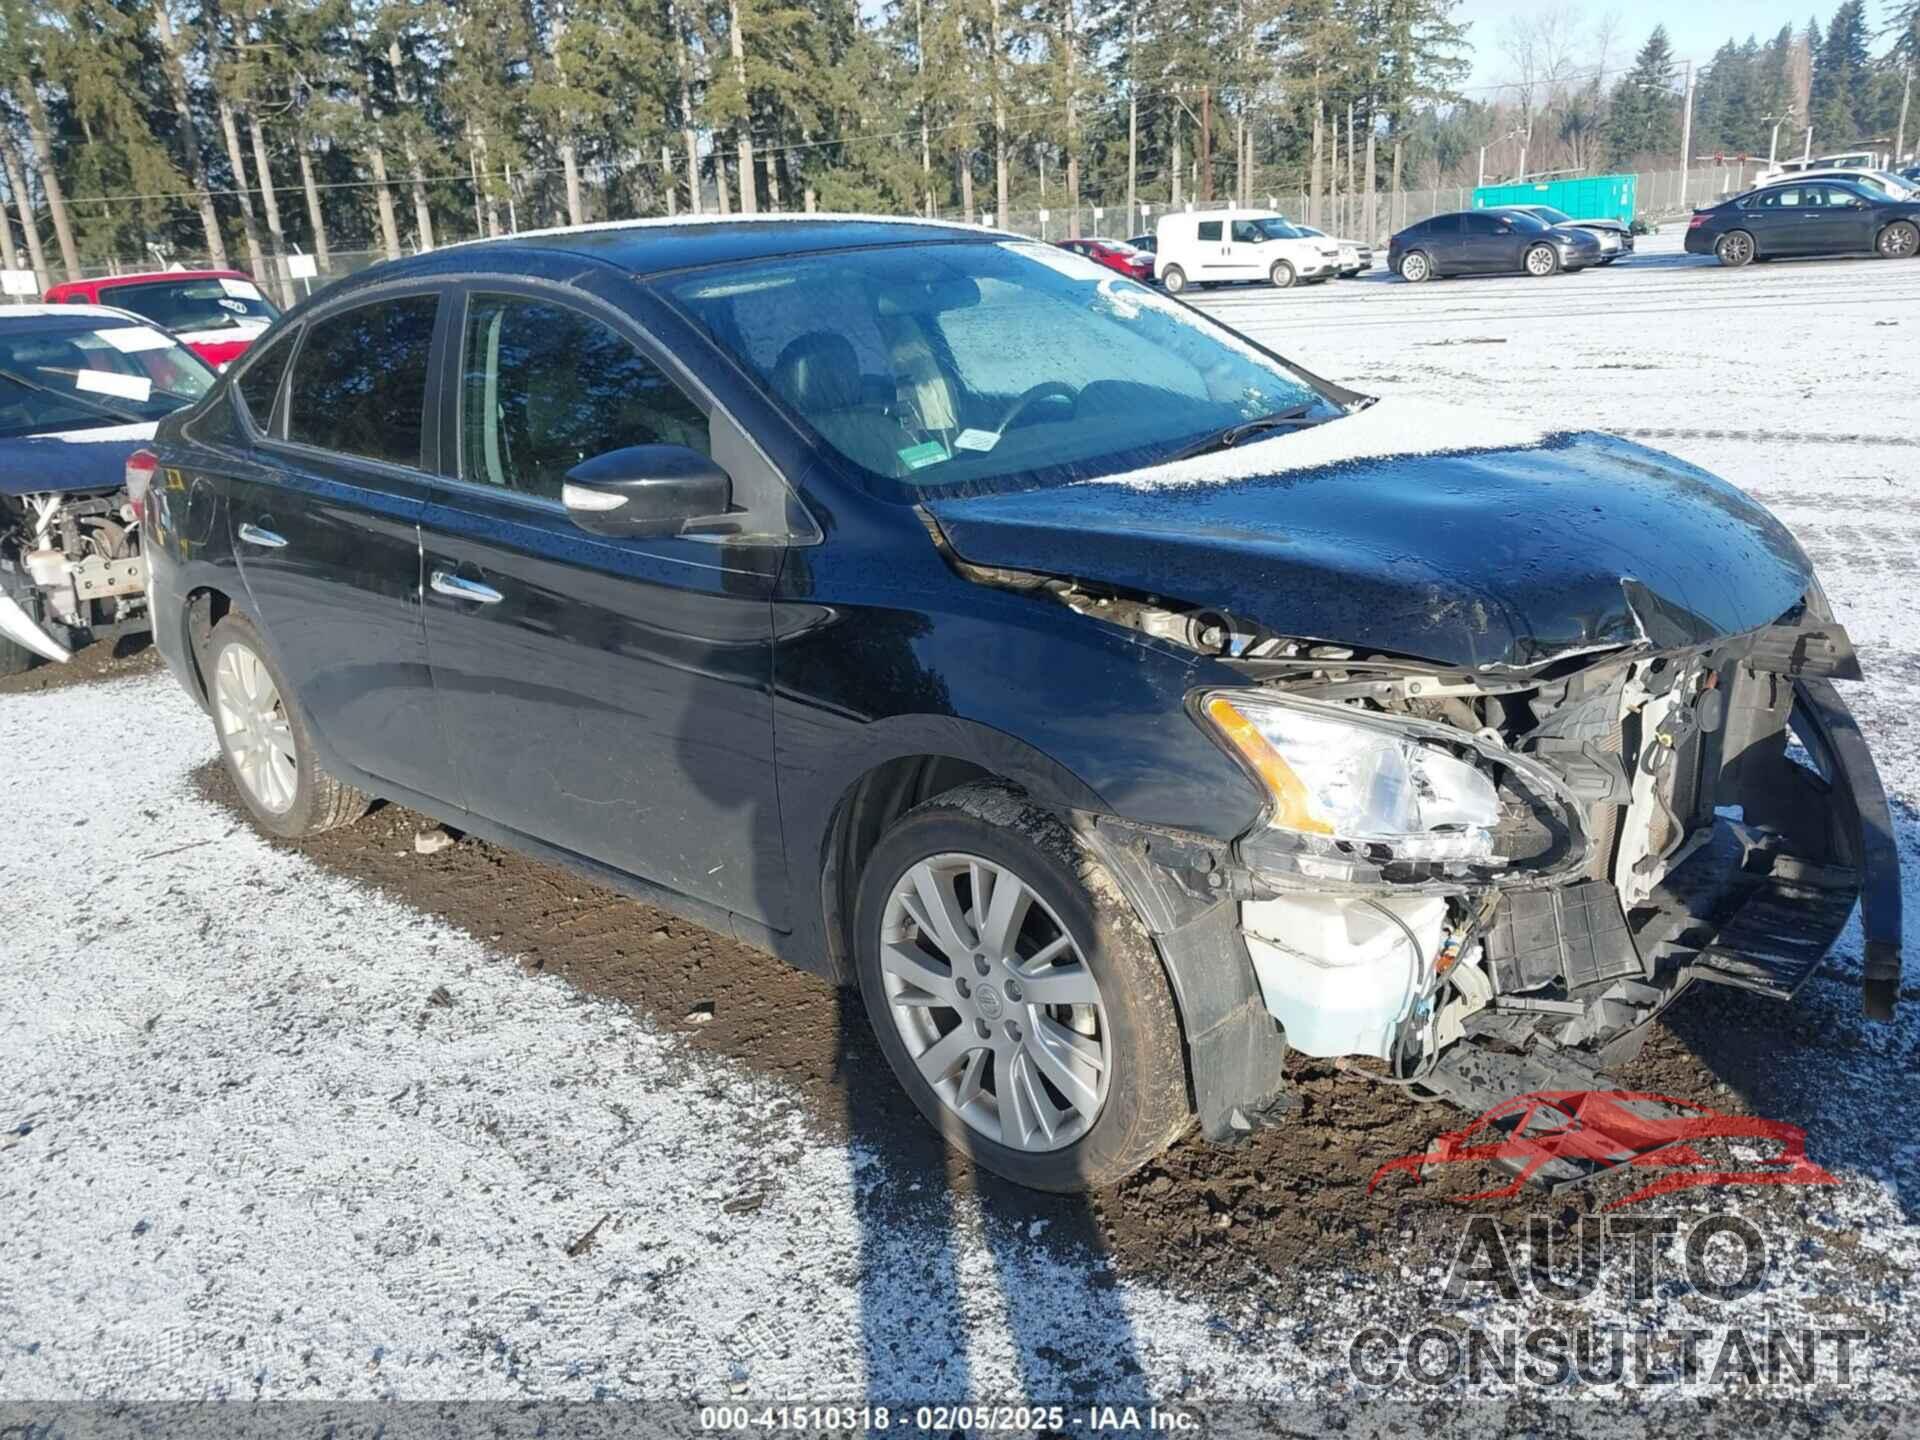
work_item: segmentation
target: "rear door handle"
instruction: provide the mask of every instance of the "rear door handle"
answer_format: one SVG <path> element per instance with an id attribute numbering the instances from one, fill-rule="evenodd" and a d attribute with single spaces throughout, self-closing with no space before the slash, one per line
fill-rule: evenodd
<path id="1" fill-rule="evenodd" d="M 243 542 L 264 548 L 275 549 L 284 548 L 288 543 L 286 539 L 277 533 L 249 523 L 242 523 L 238 529 L 238 537 Z"/>
<path id="2" fill-rule="evenodd" d="M 492 604 L 500 602 L 504 597 L 502 592 L 479 582 L 466 579 L 456 574 L 436 569 L 430 575 L 430 587 L 435 593 L 482 604 Z"/>

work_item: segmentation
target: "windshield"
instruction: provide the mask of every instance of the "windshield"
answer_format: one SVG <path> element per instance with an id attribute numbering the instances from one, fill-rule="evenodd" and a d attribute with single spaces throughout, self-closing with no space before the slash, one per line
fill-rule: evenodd
<path id="1" fill-rule="evenodd" d="M 1552 207 L 1544 206 L 1531 206 L 1526 212 L 1550 225 L 1556 225 L 1566 223 L 1570 218 L 1567 214 Z"/>
<path id="2" fill-rule="evenodd" d="M 1502 212 L 1514 225 L 1516 229 L 1531 232 L 1543 231 L 1551 228 L 1550 223 L 1540 217 L 1538 213 L 1524 210 Z"/>
<path id="3" fill-rule="evenodd" d="M 180 332 L 262 328 L 278 316 L 279 312 L 251 281 L 229 277 L 198 277 L 190 279 L 151 281 L 101 287 L 101 303 L 134 312 L 169 330 Z"/>
<path id="4" fill-rule="evenodd" d="M 889 247 L 706 269 L 668 283 L 666 291 L 686 315 L 840 455 L 858 467 L 881 498 L 904 499 L 1061 483 L 1156 463 L 1227 427 L 1302 407 L 1312 420 L 1345 413 L 1308 376 L 1170 297 L 1053 247 L 1012 241 Z"/>
<path id="5" fill-rule="evenodd" d="M 203 362 L 167 335 L 141 324 L 120 324 L 95 317 L 61 317 L 32 328 L 0 327 L 0 439 L 155 420 L 202 397 L 214 383 L 214 374 Z"/>
<path id="6" fill-rule="evenodd" d="M 1253 223 L 1267 239 L 1286 239 L 1303 238 L 1303 231 L 1297 228 L 1283 218 L 1274 217 L 1259 220 Z"/>

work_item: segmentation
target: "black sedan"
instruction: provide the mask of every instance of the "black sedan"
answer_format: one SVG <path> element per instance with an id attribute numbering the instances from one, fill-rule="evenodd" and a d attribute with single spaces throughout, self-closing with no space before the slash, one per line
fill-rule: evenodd
<path id="1" fill-rule="evenodd" d="M 1602 245 L 1601 265 L 1613 264 L 1615 260 L 1630 257 L 1635 247 L 1633 234 L 1630 226 L 1615 218 L 1608 217 L 1577 219 L 1551 206 L 1531 204 L 1507 208 L 1530 214 L 1551 226 L 1580 229 L 1593 233 Z"/>
<path id="2" fill-rule="evenodd" d="M 1436 277 L 1462 274 L 1521 273 L 1542 277 L 1601 263 L 1605 257 L 1601 241 L 1589 230 L 1552 225 L 1521 210 L 1485 210 L 1441 214 L 1396 233 L 1390 241 L 1388 267 L 1413 284 Z"/>
<path id="3" fill-rule="evenodd" d="M 1889 809 L 1871 759 L 1829 680 L 1861 674 L 1801 547 L 1754 499 L 1694 468 L 1618 438 L 1443 413 L 1334 386 L 1185 304 L 1009 235 L 924 222 L 790 217 L 601 226 L 492 240 L 372 267 L 290 310 L 200 402 L 159 425 L 148 536 L 155 644 L 210 725 L 238 797 L 262 832 L 291 840 L 358 819 L 378 796 L 611 884 L 858 990 L 886 1063 L 937 1129 L 993 1172 L 1047 1190 L 1113 1185 L 1194 1127 L 1221 1141 L 1292 1114 L 1287 1055 L 1368 1057 L 1400 1079 L 1484 1109 L 1482 1027 L 1575 1090 L 1696 978 L 1791 996 L 1860 907 L 1866 1005 L 1885 1017 L 1898 994 L 1901 883 Z M 1820 774 L 1788 757 L 1789 723 Z M 1592 734 L 1626 736 L 1596 762 Z"/>
<path id="4" fill-rule="evenodd" d="M 1875 253 L 1889 259 L 1913 257 L 1920 248 L 1920 197 L 1893 198 L 1842 180 L 1821 180 L 1795 184 L 1773 184 L 1694 212 L 1684 242 L 1689 253 L 1714 255 L 1725 267 L 1740 267 L 1753 261 L 1785 257 Z"/>

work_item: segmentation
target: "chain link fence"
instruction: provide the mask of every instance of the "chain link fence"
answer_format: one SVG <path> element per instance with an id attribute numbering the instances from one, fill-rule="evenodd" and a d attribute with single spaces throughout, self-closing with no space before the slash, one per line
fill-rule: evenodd
<path id="1" fill-rule="evenodd" d="M 1290 188 L 1255 186 L 1252 203 L 1339 236 L 1383 246 L 1392 233 L 1439 213 L 1472 207 L 1473 185 L 1354 193 L 1343 191 L 1324 196 L 1318 208 L 1294 176 Z M 1170 209 L 1195 210 L 1230 208 L 1232 200 L 1169 202 L 1121 198 L 1064 206 L 1011 210 L 1000 228 L 1050 242 L 1077 236 L 1123 239 L 1152 232 L 1159 217 Z M 1636 173 L 1638 218 L 1656 226 L 1679 220 L 1693 207 L 1714 203 L 1751 185 L 1765 167 L 1749 163 Z M 389 258 L 383 247 L 330 250 L 325 259 L 295 254 L 264 257 L 258 280 L 276 303 L 293 304 L 333 281 Z M 172 253 L 162 262 L 134 257 L 82 268 L 81 279 L 160 270 L 206 268 L 213 262 L 204 254 Z M 990 207 L 969 215 L 950 208 L 935 218 L 994 226 L 995 214 Z M 25 303 L 38 297 L 25 292 L 25 271 L 10 298 Z M 245 254 L 230 251 L 227 265 L 253 271 Z M 443 231 L 436 237 L 443 245 L 479 237 Z"/>

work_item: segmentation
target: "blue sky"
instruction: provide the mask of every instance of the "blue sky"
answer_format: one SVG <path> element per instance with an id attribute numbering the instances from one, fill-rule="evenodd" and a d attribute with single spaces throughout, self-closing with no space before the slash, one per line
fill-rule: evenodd
<path id="1" fill-rule="evenodd" d="M 1669 0 L 1594 0 L 1565 7 L 1554 0 L 1462 0 L 1455 17 L 1471 24 L 1474 69 L 1469 86 L 1490 86 L 1514 78 L 1514 68 L 1501 49 L 1501 38 L 1511 16 L 1537 16 L 1546 9 L 1572 8 L 1590 33 L 1603 15 L 1617 15 L 1619 24 L 1608 68 L 1627 64 L 1656 24 L 1666 23 L 1678 58 L 1704 61 L 1730 37 L 1743 40 L 1752 32 L 1765 41 L 1786 22 L 1802 28 L 1813 14 L 1824 24 L 1839 0 L 1688 0 L 1681 6 Z M 1876 29 L 1883 23 L 1883 0 L 1868 0 L 1868 24 Z"/>

